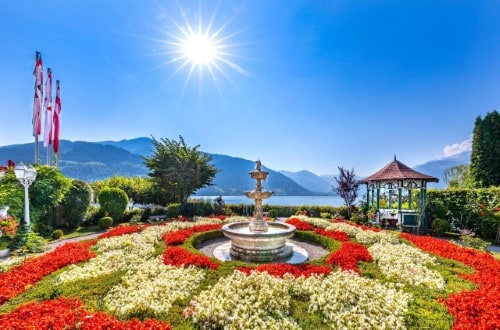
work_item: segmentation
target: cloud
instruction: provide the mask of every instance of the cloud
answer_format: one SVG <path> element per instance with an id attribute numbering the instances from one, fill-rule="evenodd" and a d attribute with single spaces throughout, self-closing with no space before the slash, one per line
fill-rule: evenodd
<path id="1" fill-rule="evenodd" d="M 444 151 L 445 157 L 447 157 L 459 154 L 465 151 L 468 151 L 472 149 L 472 134 L 468 139 L 462 142 L 444 146 Z"/>

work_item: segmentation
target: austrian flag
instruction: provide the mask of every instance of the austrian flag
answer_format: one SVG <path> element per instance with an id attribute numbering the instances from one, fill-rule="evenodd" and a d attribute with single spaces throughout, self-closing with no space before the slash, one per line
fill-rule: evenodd
<path id="1" fill-rule="evenodd" d="M 42 103 L 43 85 L 42 87 L 43 81 L 43 69 L 41 53 L 37 51 L 36 54 L 36 61 L 34 70 L 33 74 L 35 77 L 35 90 L 33 108 L 33 117 L 32 121 L 33 125 L 33 136 L 37 136 L 41 134 L 41 113 Z"/>
<path id="2" fill-rule="evenodd" d="M 55 104 L 53 116 L 53 149 L 55 154 L 57 154 L 59 150 L 59 141 L 60 119 L 61 108 L 60 87 L 60 81 L 56 79 L 56 91 Z"/>
<path id="3" fill-rule="evenodd" d="M 44 139 L 44 147 L 48 147 L 52 142 L 52 124 L 53 120 L 52 101 L 52 92 L 51 94 L 52 86 L 52 73 L 50 67 L 47 70 L 47 76 L 45 84 L 45 95 L 44 102 L 45 116 Z"/>

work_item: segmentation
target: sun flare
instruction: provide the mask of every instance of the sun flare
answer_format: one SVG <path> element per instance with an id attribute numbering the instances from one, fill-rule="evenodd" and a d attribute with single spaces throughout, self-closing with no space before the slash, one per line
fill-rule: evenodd
<path id="1" fill-rule="evenodd" d="M 165 43 L 170 47 L 168 52 L 171 56 L 171 60 L 167 63 L 179 65 L 172 75 L 176 75 L 182 71 L 187 71 L 187 75 L 185 85 L 186 86 L 196 70 L 200 78 L 204 73 L 208 73 L 219 89 L 220 89 L 218 75 L 222 75 L 229 80 L 228 70 L 232 70 L 244 75 L 247 74 L 244 69 L 234 62 L 235 58 L 240 57 L 233 52 L 235 44 L 229 43 L 233 37 L 239 34 L 239 32 L 228 33 L 227 29 L 231 20 L 227 21 L 218 27 L 215 27 L 216 11 L 214 11 L 208 23 L 204 24 L 200 13 L 195 25 L 189 20 L 184 12 L 180 12 L 184 22 L 180 23 L 170 17 L 171 22 L 175 25 L 177 31 L 173 32 L 167 32 L 169 39 Z"/>
<path id="2" fill-rule="evenodd" d="M 212 39 L 205 35 L 195 34 L 185 39 L 182 45 L 182 50 L 184 54 L 185 59 L 190 60 L 194 65 L 211 64 L 214 62 L 218 55 L 217 46 Z"/>

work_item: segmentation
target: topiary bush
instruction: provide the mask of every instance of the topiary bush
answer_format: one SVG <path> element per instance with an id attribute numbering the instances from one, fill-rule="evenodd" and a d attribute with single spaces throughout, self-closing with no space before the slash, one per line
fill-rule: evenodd
<path id="1" fill-rule="evenodd" d="M 52 239 L 56 240 L 60 239 L 63 235 L 64 234 L 62 230 L 61 229 L 57 229 L 52 232 L 51 237 Z"/>
<path id="2" fill-rule="evenodd" d="M 129 201 L 127 194 L 122 189 L 116 188 L 103 188 L 99 193 L 97 198 L 101 209 L 110 217 L 117 223 L 123 216 Z"/>
<path id="3" fill-rule="evenodd" d="M 90 204 L 92 192 L 90 186 L 86 183 L 82 181 L 78 180 L 73 180 L 69 191 L 65 194 L 63 199 L 61 205 L 63 212 L 63 217 L 67 224 L 71 228 L 75 228 L 79 226 L 82 222 L 85 215 Z"/>
<path id="4" fill-rule="evenodd" d="M 100 218 L 98 222 L 98 226 L 103 229 L 107 229 L 110 228 L 113 223 L 113 219 L 111 217 L 107 216 Z"/>

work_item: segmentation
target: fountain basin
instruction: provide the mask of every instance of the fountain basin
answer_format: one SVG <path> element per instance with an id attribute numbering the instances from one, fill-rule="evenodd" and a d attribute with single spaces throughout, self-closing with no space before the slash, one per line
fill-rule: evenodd
<path id="1" fill-rule="evenodd" d="M 286 244 L 288 238 L 292 237 L 296 229 L 294 226 L 284 223 L 267 223 L 267 231 L 254 231 L 250 230 L 250 222 L 239 222 L 235 223 L 226 224 L 222 229 L 225 236 L 231 239 L 231 246 L 230 253 L 233 258 L 247 261 L 264 262 L 274 261 L 288 258 L 293 254 L 293 250 L 291 246 Z"/>
<path id="2" fill-rule="evenodd" d="M 250 192 L 245 192 L 245 194 L 248 198 L 253 199 L 265 199 L 270 198 L 273 193 L 269 191 L 252 191 Z"/>

